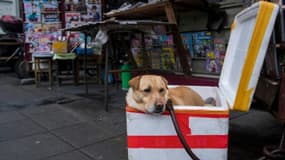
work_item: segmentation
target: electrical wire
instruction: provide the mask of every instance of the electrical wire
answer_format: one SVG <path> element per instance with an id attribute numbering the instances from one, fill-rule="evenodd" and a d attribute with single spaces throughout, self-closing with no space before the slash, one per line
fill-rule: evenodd
<path id="1" fill-rule="evenodd" d="M 176 116 L 174 110 L 173 105 L 171 100 L 169 99 L 167 102 L 166 107 L 170 113 L 172 121 L 178 136 L 180 141 L 182 144 L 185 150 L 188 154 L 193 160 L 200 160 L 192 151 L 190 147 L 187 143 L 181 131 L 177 122 Z"/>

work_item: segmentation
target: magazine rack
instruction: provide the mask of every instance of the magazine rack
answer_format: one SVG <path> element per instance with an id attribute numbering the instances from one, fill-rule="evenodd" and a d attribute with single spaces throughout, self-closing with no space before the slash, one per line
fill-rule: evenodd
<path id="1" fill-rule="evenodd" d="M 191 58 L 189 53 L 188 52 L 184 47 L 182 39 L 180 35 L 179 29 L 174 8 L 177 9 L 181 9 L 185 8 L 189 9 L 189 8 L 197 10 L 207 11 L 208 4 L 206 1 L 202 0 L 188 1 L 190 0 L 177 0 L 169 1 L 171 0 L 167 0 L 165 1 L 161 1 L 154 3 L 144 5 L 140 7 L 114 13 L 106 15 L 109 18 L 116 17 L 114 18 L 121 19 L 142 19 L 149 18 L 157 16 L 166 16 L 167 19 L 169 23 L 172 23 L 176 25 L 171 26 L 171 30 L 173 34 L 174 42 L 176 46 L 177 50 L 177 54 L 179 58 L 184 74 L 190 76 L 191 74 L 191 65 L 189 62 Z"/>

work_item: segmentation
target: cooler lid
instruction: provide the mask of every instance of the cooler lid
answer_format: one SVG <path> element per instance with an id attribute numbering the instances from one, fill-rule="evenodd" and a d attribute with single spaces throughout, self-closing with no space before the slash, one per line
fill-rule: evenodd
<path id="1" fill-rule="evenodd" d="M 248 111 L 251 103 L 252 99 L 258 80 L 271 35 L 279 8 L 279 6 L 275 4 L 267 2 L 260 1 L 247 8 L 236 15 L 234 22 L 231 29 L 231 33 L 221 74 L 219 84 L 219 86 L 227 101 L 227 102 L 231 109 L 243 111 Z"/>

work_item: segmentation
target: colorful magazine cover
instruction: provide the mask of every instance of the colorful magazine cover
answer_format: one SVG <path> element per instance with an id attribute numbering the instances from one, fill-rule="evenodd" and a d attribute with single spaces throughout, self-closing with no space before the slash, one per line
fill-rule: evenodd
<path id="1" fill-rule="evenodd" d="M 25 41 L 27 44 L 28 42 L 30 47 L 29 50 L 31 53 L 36 51 L 35 49 L 39 44 L 39 38 L 41 33 L 25 33 Z"/>
<path id="2" fill-rule="evenodd" d="M 54 34 L 44 33 L 40 35 L 39 38 L 39 43 L 37 47 L 36 46 L 35 51 L 42 52 L 50 52 L 52 48 L 52 43 L 55 39 L 56 41 L 56 36 Z"/>
<path id="3" fill-rule="evenodd" d="M 84 23 L 90 22 L 89 21 L 89 16 L 86 14 L 81 14 L 81 15 L 80 19 L 81 17 L 80 21 Z"/>
<path id="4" fill-rule="evenodd" d="M 78 12 L 68 12 L 66 13 L 65 14 L 66 28 L 68 28 L 73 27 L 79 25 L 80 21 L 81 14 Z"/>
<path id="5" fill-rule="evenodd" d="M 88 21 L 97 22 L 95 21 L 100 21 L 102 20 L 101 9 L 101 4 L 87 4 L 87 11 Z"/>
<path id="6" fill-rule="evenodd" d="M 173 48 L 172 48 L 164 47 L 166 48 L 162 48 L 162 52 L 160 57 L 161 63 L 161 69 L 169 70 L 173 70 L 175 65 L 175 57 Z"/>
<path id="7" fill-rule="evenodd" d="M 42 22 L 45 23 L 51 23 L 60 22 L 60 19 L 59 14 L 55 13 L 44 13 L 46 14 L 42 14 Z"/>
<path id="8" fill-rule="evenodd" d="M 194 56 L 192 57 L 206 57 L 208 52 L 212 51 L 213 49 L 212 45 L 213 45 L 211 32 L 197 32 L 193 33 L 193 44 Z"/>
<path id="9" fill-rule="evenodd" d="M 163 35 L 160 37 L 161 43 L 162 41 L 162 46 L 173 46 L 174 44 L 173 40 L 173 36 L 171 35 Z"/>
<path id="10" fill-rule="evenodd" d="M 24 23 L 24 32 L 26 33 L 30 33 L 41 32 L 42 27 L 41 24 L 37 23 Z"/>
<path id="11" fill-rule="evenodd" d="M 215 38 L 214 41 L 214 48 L 215 52 L 218 52 L 219 56 L 220 59 L 224 59 L 226 51 L 226 44 L 224 39 L 220 38 Z"/>
<path id="12" fill-rule="evenodd" d="M 219 52 L 211 51 L 210 50 L 207 54 L 206 61 L 206 71 L 210 73 L 220 73 L 221 69 L 220 58 Z"/>
<path id="13" fill-rule="evenodd" d="M 25 33 L 25 42 L 29 43 L 38 42 L 39 33 Z"/>
<path id="14" fill-rule="evenodd" d="M 49 33 L 53 32 L 56 32 L 60 29 L 62 28 L 62 24 L 60 23 L 53 23 L 47 24 L 48 23 L 42 25 L 42 32 L 51 32 Z"/>
<path id="15" fill-rule="evenodd" d="M 79 46 L 81 43 L 80 37 L 80 33 L 76 32 L 70 32 L 68 36 L 68 50 L 72 50 Z"/>
<path id="16" fill-rule="evenodd" d="M 59 8 L 58 1 L 56 0 L 43 0 L 42 7 L 42 11 L 45 11 L 49 12 L 54 11 L 58 11 L 58 6 Z"/>
<path id="17" fill-rule="evenodd" d="M 226 43 L 224 39 L 220 38 L 215 38 L 214 41 L 214 49 L 216 53 L 216 55 L 219 57 L 217 57 L 219 60 L 220 71 L 222 68 L 226 52 Z"/>
<path id="18" fill-rule="evenodd" d="M 56 40 L 59 35 L 59 34 L 55 32 L 56 33 L 42 33 L 38 32 L 40 33 L 27 33 L 25 34 L 26 42 L 29 43 L 30 43 L 30 51 L 37 52 L 50 52 L 51 50 L 51 46 L 52 42 Z"/>
<path id="19" fill-rule="evenodd" d="M 25 22 L 31 22 L 36 23 L 34 22 L 38 23 L 41 22 L 41 10 L 39 1 L 24 1 L 24 6 L 25 12 L 24 10 L 25 18 Z"/>

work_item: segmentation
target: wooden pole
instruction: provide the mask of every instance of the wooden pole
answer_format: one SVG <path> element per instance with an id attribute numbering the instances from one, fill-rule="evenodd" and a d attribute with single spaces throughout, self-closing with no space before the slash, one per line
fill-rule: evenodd
<path id="1" fill-rule="evenodd" d="M 191 60 L 190 53 L 184 47 L 182 39 L 179 31 L 175 14 L 173 7 L 173 4 L 170 2 L 168 2 L 165 7 L 165 11 L 167 18 L 170 23 L 174 23 L 176 25 L 172 25 L 171 27 L 173 35 L 175 46 L 176 44 L 176 50 L 177 48 L 176 54 L 178 55 L 183 71 L 185 75 L 190 76 L 191 76 L 191 71 L 190 58 Z"/>

